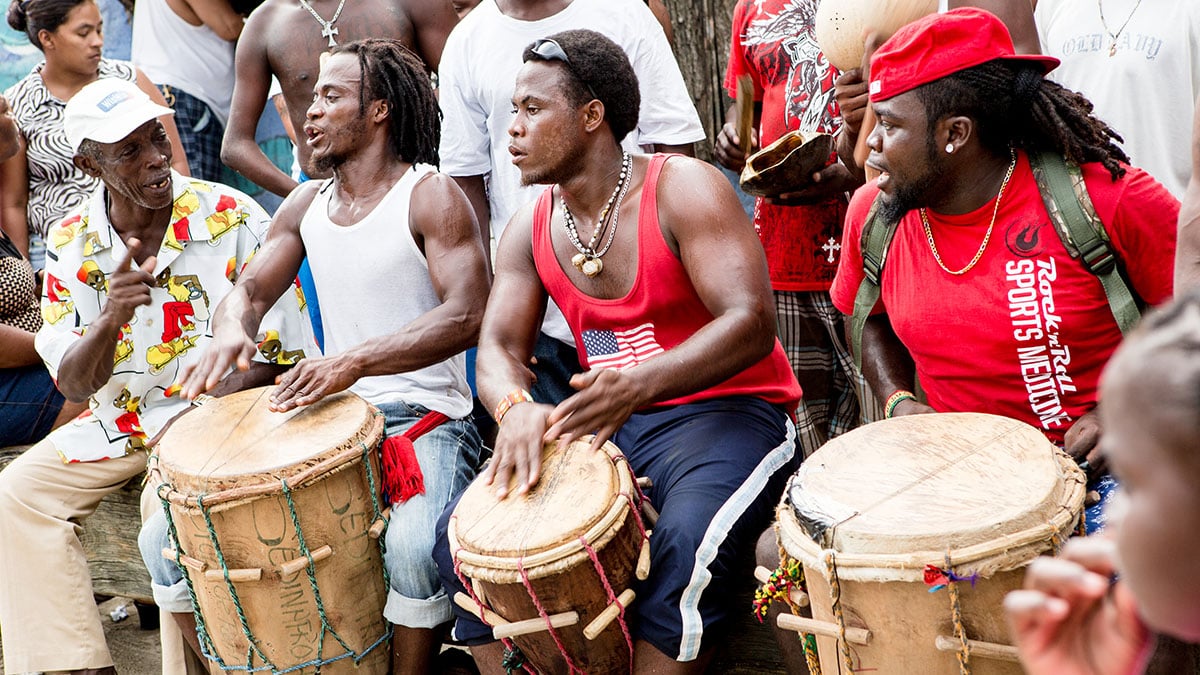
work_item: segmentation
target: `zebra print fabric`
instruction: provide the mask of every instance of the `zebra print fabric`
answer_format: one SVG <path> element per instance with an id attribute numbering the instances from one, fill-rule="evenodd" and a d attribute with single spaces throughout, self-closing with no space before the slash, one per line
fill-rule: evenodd
<path id="1" fill-rule="evenodd" d="M 53 96 L 45 86 L 41 76 L 42 62 L 27 76 L 4 92 L 25 142 L 29 187 L 26 213 L 30 236 L 30 259 L 36 269 L 44 266 L 39 254 L 43 247 L 34 243 L 35 238 L 40 244 L 49 229 L 60 222 L 92 192 L 98 183 L 75 167 L 72 162 L 73 152 L 66 138 L 63 126 L 64 102 Z M 131 63 L 102 58 L 99 68 L 99 78 L 110 77 L 136 81 L 136 71 Z"/>

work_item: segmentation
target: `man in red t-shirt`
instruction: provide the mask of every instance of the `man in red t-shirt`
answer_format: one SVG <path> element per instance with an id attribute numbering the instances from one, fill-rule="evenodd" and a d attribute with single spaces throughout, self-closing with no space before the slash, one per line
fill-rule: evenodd
<path id="1" fill-rule="evenodd" d="M 851 314 L 863 272 L 860 238 L 867 212 L 877 200 L 880 223 L 900 221 L 881 278 L 882 297 L 863 331 L 863 372 L 891 415 L 951 410 L 990 412 L 1026 421 L 1098 472 L 1102 459 L 1093 451 L 1100 426 L 1095 413 L 1099 373 L 1122 338 L 1099 280 L 1067 251 L 1042 202 L 1026 152 L 1053 151 L 1081 165 L 1086 188 L 1136 295 L 1151 306 L 1169 299 L 1178 202 L 1146 173 L 1129 166 L 1110 129 L 1091 115 L 1085 98 L 1042 78 L 1058 61 L 1049 57 L 1014 55 L 1009 33 L 995 16 L 978 9 L 962 9 L 922 19 L 900 30 L 874 54 L 871 63 L 870 100 L 880 123 L 869 138 L 869 165 L 882 175 L 854 195 L 847 218 L 844 257 L 831 291 L 834 304 Z M 913 397 L 913 365 L 927 396 L 928 406 Z"/>
<path id="2" fill-rule="evenodd" d="M 846 192 L 860 184 L 841 163 L 834 162 L 821 172 L 821 180 L 784 197 L 757 198 L 753 222 L 765 250 L 777 309 L 777 332 L 805 394 L 797 412 L 797 434 L 805 456 L 812 453 L 826 441 L 857 426 L 860 421 L 860 395 L 870 403 L 873 398 L 857 374 L 844 341 L 841 315 L 831 304 L 828 291 L 841 257 L 841 227 L 847 205 Z M 827 61 L 814 37 L 814 19 L 819 0 L 740 0 L 734 9 L 731 47 L 725 83 L 730 96 L 736 96 L 738 78 L 748 74 L 754 84 L 757 136 L 750 141 L 752 150 L 768 145 L 791 131 L 800 130 L 808 137 L 814 134 L 837 134 L 843 126 L 833 86 L 841 73 Z M 745 162 L 733 122 L 726 123 L 716 139 L 717 160 L 728 169 L 741 172 Z M 728 117 L 733 120 L 737 110 L 730 108 Z M 865 84 L 856 85 L 865 94 Z"/>

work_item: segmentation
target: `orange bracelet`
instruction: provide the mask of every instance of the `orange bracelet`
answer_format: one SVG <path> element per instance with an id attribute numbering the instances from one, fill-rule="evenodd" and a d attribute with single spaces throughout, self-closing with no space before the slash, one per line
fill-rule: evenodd
<path id="1" fill-rule="evenodd" d="M 526 389 L 519 388 L 510 392 L 498 403 L 493 415 L 498 425 L 514 405 L 524 402 L 533 402 L 534 400 L 530 393 Z"/>

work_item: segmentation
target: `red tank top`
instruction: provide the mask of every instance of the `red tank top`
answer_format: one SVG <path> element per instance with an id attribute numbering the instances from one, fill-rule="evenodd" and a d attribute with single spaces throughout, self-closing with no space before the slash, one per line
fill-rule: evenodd
<path id="1" fill-rule="evenodd" d="M 581 365 L 586 369 L 605 367 L 621 369 L 631 367 L 677 346 L 715 318 L 700 300 L 683 266 L 664 240 L 659 224 L 656 192 L 659 175 L 668 155 L 652 156 L 642 190 L 638 220 L 638 260 L 634 283 L 626 296 L 615 299 L 598 299 L 581 292 L 565 274 L 556 257 L 551 239 L 552 187 L 543 192 L 535 206 L 532 233 L 533 258 L 539 275 L 551 298 L 562 311 L 574 336 Z M 771 354 L 726 381 L 698 392 L 655 404 L 665 406 L 730 396 L 753 396 L 785 407 L 791 413 L 798 404 L 802 392 L 778 339 Z"/>

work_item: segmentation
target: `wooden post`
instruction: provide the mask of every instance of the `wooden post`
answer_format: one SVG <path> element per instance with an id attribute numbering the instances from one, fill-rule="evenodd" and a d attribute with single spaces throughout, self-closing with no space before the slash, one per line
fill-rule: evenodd
<path id="1" fill-rule="evenodd" d="M 706 132 L 707 140 L 696 144 L 696 157 L 712 161 L 712 141 L 724 122 L 725 112 L 732 102 L 724 92 L 723 79 L 728 56 L 732 15 L 736 0 L 665 0 L 671 15 L 675 38 L 674 51 L 685 81 Z"/>

